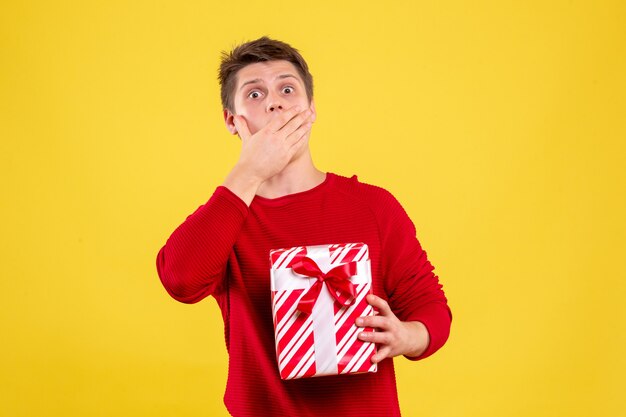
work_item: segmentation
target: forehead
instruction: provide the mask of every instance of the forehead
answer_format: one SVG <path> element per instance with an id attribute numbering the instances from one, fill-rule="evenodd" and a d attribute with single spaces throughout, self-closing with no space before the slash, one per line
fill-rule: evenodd
<path id="1" fill-rule="evenodd" d="M 283 60 L 276 60 L 250 64 L 239 70 L 237 74 L 237 90 L 240 85 L 248 81 L 257 80 L 267 83 L 274 81 L 279 75 L 290 74 L 296 77 L 301 82 L 303 82 L 299 73 L 295 66 L 291 62 Z"/>

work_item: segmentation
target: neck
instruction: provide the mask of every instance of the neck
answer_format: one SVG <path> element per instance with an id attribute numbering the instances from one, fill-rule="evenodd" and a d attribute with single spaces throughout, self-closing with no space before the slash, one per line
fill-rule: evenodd
<path id="1" fill-rule="evenodd" d="M 325 179 L 325 173 L 317 169 L 314 165 L 311 158 L 310 152 L 307 152 L 299 158 L 290 162 L 281 172 L 268 179 L 261 184 L 256 193 L 258 195 L 265 198 L 276 198 L 308 190 L 322 183 Z"/>

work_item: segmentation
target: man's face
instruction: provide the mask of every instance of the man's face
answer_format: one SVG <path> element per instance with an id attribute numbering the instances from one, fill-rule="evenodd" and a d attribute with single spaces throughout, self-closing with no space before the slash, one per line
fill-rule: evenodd
<path id="1" fill-rule="evenodd" d="M 314 103 L 309 104 L 304 82 L 293 63 L 282 60 L 277 60 L 250 64 L 238 71 L 234 95 L 234 110 L 236 115 L 242 115 L 245 119 L 251 134 L 255 133 L 266 125 L 278 114 L 298 104 L 302 110 L 310 106 L 315 113 Z M 224 115 L 227 126 L 232 133 L 236 133 L 232 119 L 232 113 L 226 109 Z"/>

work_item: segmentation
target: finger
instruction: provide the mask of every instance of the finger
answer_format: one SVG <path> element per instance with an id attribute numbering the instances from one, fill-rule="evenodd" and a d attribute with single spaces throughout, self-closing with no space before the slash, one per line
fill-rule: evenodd
<path id="1" fill-rule="evenodd" d="M 280 114 L 270 121 L 267 126 L 271 133 L 276 133 L 291 120 L 300 113 L 300 106 L 295 106 L 286 110 Z"/>
<path id="2" fill-rule="evenodd" d="M 383 316 L 363 316 L 356 319 L 356 325 L 360 327 L 370 327 L 383 329 L 387 329 L 390 323 L 388 318 Z"/>
<path id="3" fill-rule="evenodd" d="M 234 116 L 233 121 L 237 130 L 238 133 L 242 140 L 246 140 L 251 136 L 245 118 L 242 116 L 236 115 L 238 116 Z"/>
<path id="4" fill-rule="evenodd" d="M 370 342 L 378 344 L 387 345 L 391 343 L 391 340 L 389 332 L 379 332 L 367 331 L 363 331 L 358 334 L 358 338 L 363 341 Z"/>
<path id="5" fill-rule="evenodd" d="M 384 346 L 377 351 L 377 353 L 372 356 L 371 360 L 373 363 L 377 363 L 390 356 L 391 351 L 391 347 L 387 346 Z"/>
<path id="6" fill-rule="evenodd" d="M 307 142 L 305 139 L 306 135 L 306 131 L 301 137 L 296 140 L 296 142 L 292 143 L 288 150 L 288 155 L 290 161 L 294 156 L 296 154 L 304 147 Z"/>
<path id="7" fill-rule="evenodd" d="M 295 131 L 286 137 L 286 141 L 288 146 L 293 146 L 300 142 L 300 140 L 304 138 L 307 133 L 310 132 L 312 126 L 312 122 L 308 121 L 299 126 Z"/>
<path id="8" fill-rule="evenodd" d="M 306 110 L 300 113 L 299 113 L 290 120 L 283 126 L 279 129 L 277 133 L 281 134 L 285 138 L 294 133 L 298 129 L 302 126 L 310 122 L 311 122 L 311 118 L 312 114 L 310 110 Z"/>
<path id="9" fill-rule="evenodd" d="M 373 294 L 368 294 L 367 299 L 368 303 L 379 310 L 382 315 L 392 315 L 393 313 L 388 303 L 383 299 Z"/>

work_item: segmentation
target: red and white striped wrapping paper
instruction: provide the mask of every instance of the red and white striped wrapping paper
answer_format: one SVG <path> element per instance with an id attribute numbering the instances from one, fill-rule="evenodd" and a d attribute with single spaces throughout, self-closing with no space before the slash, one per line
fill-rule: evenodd
<path id="1" fill-rule="evenodd" d="M 369 360 L 376 351 L 375 344 L 358 340 L 356 335 L 361 331 L 374 331 L 370 328 L 358 328 L 355 324 L 355 318 L 362 316 L 373 315 L 374 311 L 364 298 L 371 292 L 371 270 L 368 247 L 365 243 L 348 243 L 276 249 L 270 250 L 272 303 L 277 359 L 281 378 L 286 379 L 354 373 L 376 372 L 378 367 Z M 354 285 L 356 294 L 349 305 L 343 306 L 332 297 L 325 281 L 310 315 L 297 309 L 298 303 L 308 290 L 319 279 L 295 273 L 290 267 L 306 256 L 314 261 L 324 274 L 337 266 L 354 261 L 356 265 L 356 274 L 349 278 Z"/>

